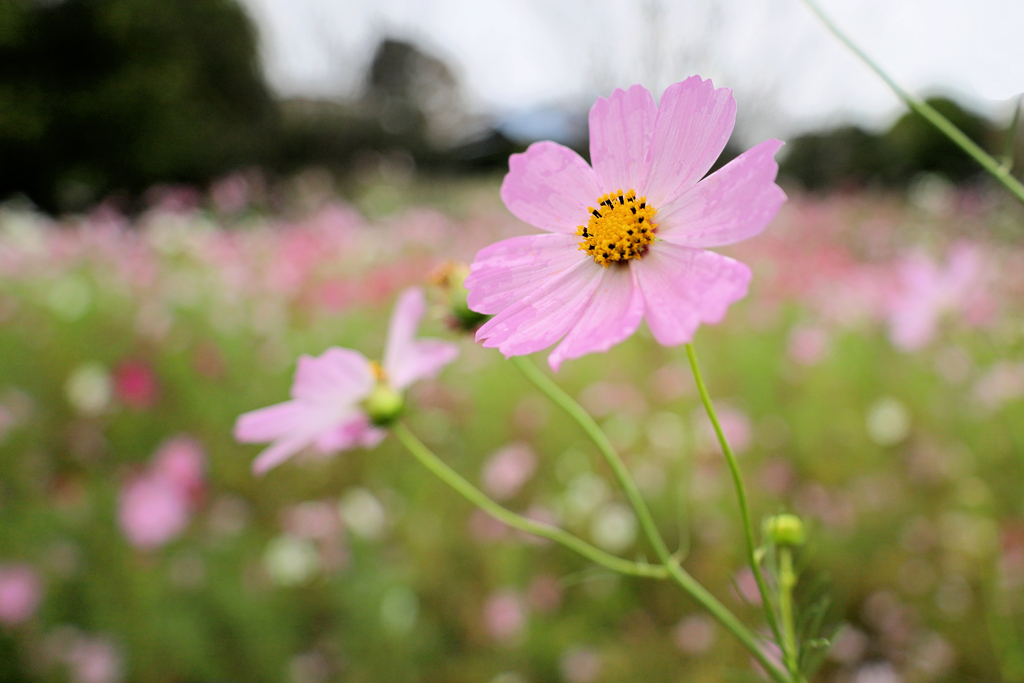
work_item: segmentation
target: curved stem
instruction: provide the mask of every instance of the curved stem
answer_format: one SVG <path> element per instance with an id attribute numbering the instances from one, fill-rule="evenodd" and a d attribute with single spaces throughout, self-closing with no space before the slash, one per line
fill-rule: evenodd
<path id="1" fill-rule="evenodd" d="M 726 439 L 701 374 L 694 349 L 692 344 L 686 344 L 686 351 L 701 400 L 712 424 L 730 469 L 738 501 L 746 541 L 748 560 L 755 577 L 762 600 L 765 615 L 777 643 L 782 647 L 784 656 L 788 656 L 787 648 L 778 624 L 768 589 L 756 555 L 756 545 L 748 502 L 740 470 L 734 454 Z"/>
<path id="2" fill-rule="evenodd" d="M 619 573 L 643 577 L 662 579 L 668 578 L 670 572 L 663 566 L 628 561 L 605 552 L 559 528 L 527 518 L 512 512 L 496 503 L 446 464 L 426 446 L 403 424 L 403 423 L 399 422 L 390 427 L 393 433 L 413 455 L 430 471 L 472 503 L 496 519 L 513 528 L 551 540 L 602 566 Z"/>
<path id="3" fill-rule="evenodd" d="M 673 581 L 714 617 L 742 643 L 775 683 L 789 683 L 789 679 L 767 655 L 754 636 L 746 626 L 682 567 L 676 557 L 672 556 L 658 530 L 651 515 L 632 478 L 618 454 L 603 431 L 590 414 L 533 363 L 525 357 L 516 356 L 511 359 L 530 381 L 577 422 L 592 440 L 612 470 L 637 515 L 644 532 Z"/>
<path id="4" fill-rule="evenodd" d="M 1002 164 L 986 152 L 944 116 L 927 103 L 907 92 L 858 46 L 840 30 L 813 0 L 804 0 L 805 3 L 826 27 L 862 61 L 879 76 L 907 106 L 928 121 L 974 159 L 1020 201 L 1024 204 L 1024 185 L 1011 174 L 1009 166 Z"/>
<path id="5" fill-rule="evenodd" d="M 667 564 L 671 554 L 659 532 L 648 508 L 627 469 L 606 435 L 590 414 L 526 357 L 518 356 L 511 359 L 530 380 L 555 403 L 569 414 L 583 429 L 595 444 L 614 474 L 637 515 L 640 524 L 660 561 Z"/>

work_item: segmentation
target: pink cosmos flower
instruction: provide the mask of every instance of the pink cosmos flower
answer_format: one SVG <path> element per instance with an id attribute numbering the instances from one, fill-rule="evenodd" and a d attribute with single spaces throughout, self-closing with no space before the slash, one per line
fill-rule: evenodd
<path id="1" fill-rule="evenodd" d="M 153 473 L 147 473 L 133 479 L 122 489 L 119 500 L 118 523 L 130 542 L 136 547 L 148 550 L 159 548 L 181 534 L 187 526 L 191 515 L 191 505 L 186 492 L 170 479 Z"/>
<path id="2" fill-rule="evenodd" d="M 510 169 L 501 188 L 502 199 L 513 215 L 547 232 L 496 242 L 478 253 L 465 282 L 470 309 L 495 316 L 478 331 L 477 339 L 509 356 L 533 353 L 561 340 L 548 359 L 556 371 L 564 360 L 607 350 L 631 336 L 644 318 L 656 340 L 665 346 L 690 342 L 699 324 L 720 322 L 730 304 L 745 296 L 751 275 L 749 267 L 704 248 L 731 244 L 760 233 L 787 197 L 774 182 L 778 168 L 773 156 L 782 142 L 766 140 L 705 178 L 732 133 L 736 105 L 731 93 L 695 76 L 667 88 L 658 107 L 649 91 L 638 85 L 597 100 L 589 116 L 592 168 L 576 152 L 552 142 L 541 142 L 510 158 Z"/>
<path id="3" fill-rule="evenodd" d="M 192 514 L 205 489 L 204 473 L 206 456 L 202 446 L 191 437 L 178 436 L 162 443 L 146 471 L 136 475 L 122 488 L 119 501 L 118 523 L 130 542 L 137 547 L 149 550 L 161 547 L 182 533 L 187 527 Z"/>
<path id="4" fill-rule="evenodd" d="M 889 299 L 890 338 L 895 347 L 903 351 L 913 351 L 925 347 L 934 337 L 943 314 L 956 311 L 969 321 L 989 307 L 985 290 L 986 264 L 979 249 L 970 244 L 961 242 L 956 244 L 949 250 L 946 268 L 942 267 L 924 253 L 918 252 L 907 257 L 898 264 L 898 286 Z"/>
<path id="5" fill-rule="evenodd" d="M 382 367 L 368 360 L 363 354 L 350 349 L 331 347 L 318 357 L 300 356 L 291 392 L 292 400 L 243 414 L 237 420 L 233 436 L 241 443 L 273 442 L 253 463 L 254 473 L 262 474 L 309 446 L 322 455 L 357 447 L 374 447 L 383 439 L 385 432 L 373 424 L 361 405 L 380 384 L 399 393 L 417 380 L 434 376 L 457 356 L 458 350 L 455 345 L 433 339 L 416 339 L 415 334 L 426 307 L 422 290 L 412 287 L 401 294 L 392 314 Z"/>

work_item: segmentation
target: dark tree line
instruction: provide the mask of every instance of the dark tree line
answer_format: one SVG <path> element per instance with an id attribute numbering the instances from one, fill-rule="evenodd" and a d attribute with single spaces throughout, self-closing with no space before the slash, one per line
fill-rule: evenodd
<path id="1" fill-rule="evenodd" d="M 828 190 L 833 188 L 879 186 L 903 188 L 922 172 L 939 173 L 954 182 L 963 182 L 982 177 L 983 173 L 979 165 L 935 127 L 916 114 L 907 112 L 885 133 L 875 134 L 855 126 L 845 126 L 818 133 L 803 135 L 787 142 L 787 154 L 781 166 L 781 173 L 797 181 L 809 190 Z M 996 129 L 990 121 L 945 98 L 934 98 L 927 101 L 983 148 L 991 152 L 1000 148 L 1005 132 Z"/>
<path id="2" fill-rule="evenodd" d="M 461 172 L 506 168 L 508 155 L 522 148 L 494 129 L 470 142 L 462 140 L 466 121 L 457 80 L 445 63 L 404 40 L 383 39 L 365 72 L 363 92 L 355 102 L 274 99 L 260 69 L 256 29 L 236 0 L 0 0 L 0 201 L 21 194 L 48 211 L 79 210 L 104 197 L 120 194 L 128 203 L 154 183 L 179 182 L 201 185 L 236 168 L 258 166 L 283 175 L 313 164 L 343 171 L 365 150 L 407 152 L 424 171 Z M 790 140 L 782 173 L 815 190 L 850 185 L 904 185 L 920 171 L 939 172 L 958 182 L 976 174 L 977 166 L 921 118 L 908 114 L 881 136 L 851 126 Z M 946 99 L 931 102 L 984 147 L 992 149 L 998 136 L 990 123 Z M 585 153 L 587 144 L 583 139 L 575 146 Z"/>

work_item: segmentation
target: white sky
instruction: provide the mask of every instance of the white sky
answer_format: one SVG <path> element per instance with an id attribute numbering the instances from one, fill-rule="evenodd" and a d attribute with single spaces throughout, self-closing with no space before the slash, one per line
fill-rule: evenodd
<path id="1" fill-rule="evenodd" d="M 355 94 L 377 40 L 384 34 L 412 40 L 453 67 L 474 112 L 502 114 L 546 105 L 587 107 L 597 95 L 641 81 L 658 95 L 663 86 L 697 72 L 735 90 L 747 136 L 762 138 L 849 120 L 874 127 L 886 125 L 903 110 L 885 85 L 837 41 L 799 0 L 245 0 L 262 32 L 264 61 L 270 83 L 283 95 L 347 97 Z M 1004 122 L 1010 117 L 1012 97 L 1024 90 L 1024 0 L 819 0 L 832 19 L 910 91 L 923 95 L 945 92 Z"/>

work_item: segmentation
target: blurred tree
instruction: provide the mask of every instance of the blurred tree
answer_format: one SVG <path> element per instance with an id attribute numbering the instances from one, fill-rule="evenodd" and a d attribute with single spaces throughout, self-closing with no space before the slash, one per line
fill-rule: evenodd
<path id="1" fill-rule="evenodd" d="M 976 176 L 980 170 L 976 162 L 933 126 L 916 114 L 907 112 L 883 135 L 872 134 L 858 127 L 846 126 L 823 132 L 804 135 L 789 141 L 788 152 L 780 171 L 812 190 L 825 190 L 850 185 L 881 184 L 905 188 L 920 172 L 940 173 L 953 182 L 962 182 Z M 992 123 L 946 98 L 934 98 L 927 101 L 982 147 L 991 148 L 996 134 Z"/>
<path id="2" fill-rule="evenodd" d="M 0 0 L 0 199 L 20 192 L 48 210 L 76 210 L 105 194 L 121 190 L 134 193 L 157 181 L 201 182 L 238 165 L 261 162 L 266 151 L 267 132 L 274 122 L 275 108 L 258 66 L 256 30 L 235 0 L 190 0 L 182 3 L 159 0 L 69 0 L 55 2 Z"/>
<path id="3" fill-rule="evenodd" d="M 384 131 L 395 136 L 410 135 L 423 138 L 433 146 L 447 146 L 458 139 L 465 115 L 459 85 L 450 68 L 441 60 L 424 52 L 410 42 L 386 37 L 379 43 L 367 74 L 363 104 L 373 116 L 379 120 Z"/>

